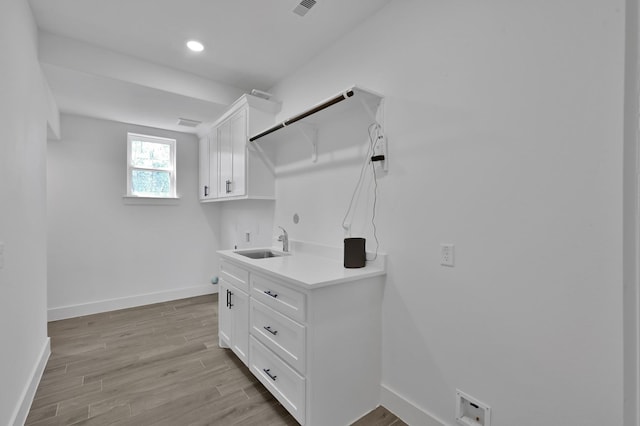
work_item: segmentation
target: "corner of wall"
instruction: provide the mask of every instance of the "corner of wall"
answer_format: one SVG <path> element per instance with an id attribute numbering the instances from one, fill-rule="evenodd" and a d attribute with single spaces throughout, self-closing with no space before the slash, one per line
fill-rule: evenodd
<path id="1" fill-rule="evenodd" d="M 51 90 L 45 77 L 42 73 L 42 79 L 46 98 L 47 114 L 47 136 L 49 140 L 61 140 L 60 115 L 59 108 Z"/>
<path id="2" fill-rule="evenodd" d="M 130 308 L 181 299 L 218 293 L 218 286 L 206 285 L 194 286 L 168 290 L 151 293 L 134 295 L 123 297 L 89 302 L 68 306 L 52 307 L 48 309 L 48 321 L 54 321 L 111 311 Z"/>
<path id="3" fill-rule="evenodd" d="M 623 370 L 624 384 L 623 421 L 625 426 L 640 426 L 640 360 L 639 356 L 640 316 L 640 286 L 637 254 L 640 241 L 638 188 L 640 184 L 638 125 L 640 105 L 640 78 L 638 74 L 640 58 L 640 46 L 638 42 L 640 14 L 638 0 L 626 0 L 625 78 L 624 85 L 625 100 L 624 125 L 623 195 L 623 318 Z"/>
<path id="4" fill-rule="evenodd" d="M 416 405 L 386 385 L 381 383 L 381 395 L 380 404 L 386 408 L 406 423 L 412 425 L 437 426 L 445 426 L 445 423 Z"/>
<path id="5" fill-rule="evenodd" d="M 10 425 L 19 426 L 24 425 L 26 420 L 37 389 L 51 352 L 50 345 L 50 339 L 48 336 L 45 341 L 39 357 L 32 370 L 29 381 L 22 392 L 17 406 L 13 414 L 9 423 Z"/>

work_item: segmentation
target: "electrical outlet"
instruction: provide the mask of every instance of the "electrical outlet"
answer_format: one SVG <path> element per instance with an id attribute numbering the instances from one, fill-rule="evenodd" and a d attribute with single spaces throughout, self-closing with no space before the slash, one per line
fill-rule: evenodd
<path id="1" fill-rule="evenodd" d="M 385 159 L 375 163 L 381 167 L 384 172 L 388 172 L 388 155 L 387 142 L 386 138 L 384 134 L 381 133 L 375 137 L 377 137 L 374 148 L 373 152 L 373 156 L 383 156 Z"/>
<path id="2" fill-rule="evenodd" d="M 444 266 L 448 266 L 453 267 L 454 265 L 454 244 L 441 244 L 441 257 L 440 264 Z"/>

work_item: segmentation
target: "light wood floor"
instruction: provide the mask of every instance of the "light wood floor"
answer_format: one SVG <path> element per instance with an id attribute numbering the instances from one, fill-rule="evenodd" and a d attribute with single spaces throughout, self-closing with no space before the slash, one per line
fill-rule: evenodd
<path id="1" fill-rule="evenodd" d="M 192 298 L 48 323 L 52 352 L 28 416 L 26 425 L 172 425 L 297 425 L 296 421 L 264 388 L 230 350 L 218 348 L 217 325 L 217 295 Z M 400 426 L 406 424 L 380 406 L 354 424 L 360 426 Z"/>

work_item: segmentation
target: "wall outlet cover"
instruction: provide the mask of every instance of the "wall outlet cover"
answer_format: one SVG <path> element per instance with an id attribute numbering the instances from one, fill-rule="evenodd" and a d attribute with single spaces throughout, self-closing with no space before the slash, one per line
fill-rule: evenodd
<path id="1" fill-rule="evenodd" d="M 441 254 L 440 265 L 452 267 L 454 266 L 454 244 L 440 244 Z"/>

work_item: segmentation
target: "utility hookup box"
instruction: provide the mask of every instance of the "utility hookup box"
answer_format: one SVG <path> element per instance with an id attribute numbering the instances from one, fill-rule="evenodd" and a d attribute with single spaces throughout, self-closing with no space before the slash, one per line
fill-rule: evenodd
<path id="1" fill-rule="evenodd" d="M 490 426 L 490 407 L 483 403 L 456 389 L 456 421 L 459 426 Z"/>

